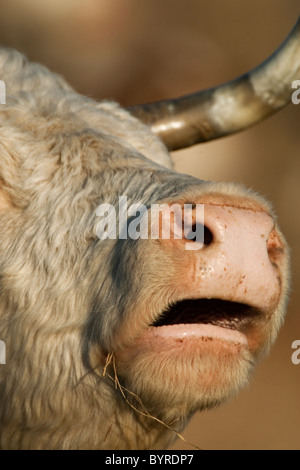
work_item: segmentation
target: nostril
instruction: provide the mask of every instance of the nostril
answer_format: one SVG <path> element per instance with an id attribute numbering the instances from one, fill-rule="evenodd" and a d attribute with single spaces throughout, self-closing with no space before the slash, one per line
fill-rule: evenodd
<path id="1" fill-rule="evenodd" d="M 196 223 L 192 225 L 192 230 L 188 234 L 186 237 L 189 240 L 196 242 L 203 241 L 204 245 L 207 246 L 211 244 L 213 240 L 213 236 L 211 231 L 205 226 L 201 224 L 196 224 Z"/>
<path id="2" fill-rule="evenodd" d="M 284 250 L 283 251 L 283 246 L 277 233 L 275 229 L 270 233 L 270 235 L 267 242 L 267 249 L 269 258 L 272 263 L 277 264 L 278 261 Z"/>
<path id="3" fill-rule="evenodd" d="M 205 226 L 204 227 L 204 245 L 208 245 L 207 246 L 211 244 L 213 240 L 213 236 L 211 231 Z"/>

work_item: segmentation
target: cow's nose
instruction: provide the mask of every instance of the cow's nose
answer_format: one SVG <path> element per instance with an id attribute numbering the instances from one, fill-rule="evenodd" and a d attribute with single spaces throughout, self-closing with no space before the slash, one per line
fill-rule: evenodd
<path id="1" fill-rule="evenodd" d="M 185 230 L 185 249 L 189 250 L 188 256 L 193 259 L 193 292 L 197 295 L 208 298 L 217 298 L 250 304 L 264 308 L 272 308 L 277 301 L 280 293 L 280 283 L 278 265 L 283 248 L 274 226 L 274 219 L 264 211 L 248 209 L 226 205 L 204 204 L 201 210 L 193 209 L 193 217 L 190 229 L 191 236 L 187 234 L 189 230 Z M 202 245 L 197 238 L 197 234 L 202 233 Z"/>

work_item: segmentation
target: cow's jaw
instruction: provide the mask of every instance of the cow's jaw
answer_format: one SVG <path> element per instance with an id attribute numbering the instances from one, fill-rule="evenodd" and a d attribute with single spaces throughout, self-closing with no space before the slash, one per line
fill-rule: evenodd
<path id="1" fill-rule="evenodd" d="M 184 401 L 186 396 L 193 395 L 193 405 L 200 408 L 215 405 L 244 385 L 252 368 L 256 351 L 266 338 L 261 337 L 268 322 L 268 312 L 246 304 L 218 299 L 207 299 L 186 299 L 175 302 L 157 315 L 157 319 L 129 346 L 118 352 L 116 358 L 122 372 L 135 364 L 136 370 L 140 370 L 139 377 L 147 391 L 150 387 L 152 398 L 156 395 L 153 384 L 157 384 L 157 389 L 166 397 L 170 390 L 173 397 L 178 394 L 175 392 L 180 390 L 180 401 Z M 182 389 L 183 383 L 187 390 Z M 135 384 L 139 382 L 136 376 Z M 149 381 L 153 382 L 149 388 Z"/>

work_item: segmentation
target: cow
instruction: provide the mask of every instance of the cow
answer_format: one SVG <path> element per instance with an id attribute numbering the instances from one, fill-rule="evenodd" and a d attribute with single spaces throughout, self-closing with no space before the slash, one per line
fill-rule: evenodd
<path id="1" fill-rule="evenodd" d="M 6 102 L 0 106 L 0 287 L 0 339 L 5 345 L 6 363 L 0 365 L 0 448 L 7 449 L 163 449 L 171 445 L 195 412 L 214 407 L 234 396 L 249 380 L 255 366 L 269 351 L 284 320 L 289 290 L 289 251 L 270 202 L 239 184 L 206 182 L 174 170 L 169 151 L 228 134 L 247 127 L 285 105 L 290 99 L 291 84 L 299 70 L 300 26 L 299 21 L 283 47 L 263 65 L 229 84 L 180 99 L 124 109 L 113 101 L 96 102 L 75 92 L 63 78 L 12 49 L 0 48 L 0 79 L 6 84 Z M 128 208 L 146 208 L 140 221 L 150 220 L 152 206 L 160 206 L 156 237 L 146 236 L 128 237 L 128 230 L 135 213 L 120 211 L 120 199 L 125 197 Z M 115 238 L 105 229 L 99 234 L 99 215 L 103 206 L 114 208 L 119 231 Z M 169 237 L 163 237 L 162 221 L 167 214 L 171 218 Z M 185 229 L 184 207 L 190 208 L 189 234 Z M 198 227 L 202 235 L 201 244 L 195 235 Z M 176 214 L 171 210 L 174 204 L 180 209 Z"/>

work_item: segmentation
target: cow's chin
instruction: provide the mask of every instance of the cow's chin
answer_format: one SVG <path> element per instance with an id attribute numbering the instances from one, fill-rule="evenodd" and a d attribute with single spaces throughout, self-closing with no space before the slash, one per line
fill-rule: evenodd
<path id="1" fill-rule="evenodd" d="M 151 414 L 155 409 L 155 414 L 158 418 L 171 421 L 177 418 L 183 418 L 198 410 L 216 406 L 237 393 L 247 382 L 254 363 L 252 355 L 248 347 L 247 338 L 236 330 L 227 330 L 218 326 L 189 324 L 191 325 L 180 325 L 152 327 L 131 347 L 124 350 L 116 355 L 116 365 L 120 379 L 127 388 L 138 396 Z"/>

